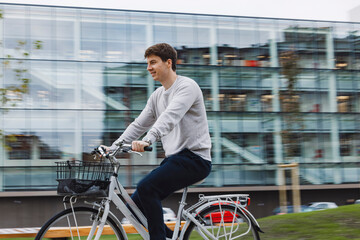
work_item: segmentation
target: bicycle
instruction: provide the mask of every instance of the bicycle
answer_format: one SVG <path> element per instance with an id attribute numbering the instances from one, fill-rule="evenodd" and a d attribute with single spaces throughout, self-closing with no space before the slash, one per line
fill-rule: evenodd
<path id="1" fill-rule="evenodd" d="M 73 161 L 57 162 L 58 193 L 64 196 L 63 202 L 65 210 L 57 214 L 46 222 L 39 231 L 35 240 L 50 237 L 53 230 L 62 229 L 65 236 L 74 239 L 86 235 L 88 240 L 93 239 L 102 239 L 107 235 L 112 235 L 110 239 L 126 240 L 128 237 L 121 222 L 110 209 L 111 201 L 116 207 L 134 227 L 142 239 L 148 240 L 147 223 L 146 219 L 119 181 L 117 173 L 120 166 L 119 160 L 115 157 L 118 152 L 139 153 L 132 151 L 130 144 L 118 143 L 116 151 L 106 155 L 103 148 L 98 147 L 95 152 L 100 157 L 100 161 L 90 162 Z M 246 207 L 250 204 L 249 194 L 236 194 L 207 196 L 200 194 L 197 203 L 185 209 L 188 188 L 186 187 L 183 192 L 179 207 L 172 240 L 178 239 L 185 240 L 201 237 L 205 239 L 234 239 L 239 238 L 259 240 L 260 227 L 256 220 Z M 90 206 L 74 206 L 78 199 L 85 199 L 84 203 Z M 94 201 L 88 201 L 89 197 L 95 197 Z M 103 159 L 111 161 L 106 163 Z"/>

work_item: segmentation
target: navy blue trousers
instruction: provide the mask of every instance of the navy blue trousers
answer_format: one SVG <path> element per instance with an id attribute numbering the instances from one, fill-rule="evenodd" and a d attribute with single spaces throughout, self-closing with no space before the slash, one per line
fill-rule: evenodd
<path id="1" fill-rule="evenodd" d="M 148 220 L 148 228 L 150 235 L 150 240 L 165 240 L 168 229 L 164 223 L 161 201 L 176 191 L 193 184 L 207 177 L 211 170 L 211 162 L 203 159 L 187 149 L 185 149 L 180 152 L 165 159 L 161 162 L 160 166 L 152 171 L 139 182 L 136 190 L 132 196 L 132 198 Z"/>

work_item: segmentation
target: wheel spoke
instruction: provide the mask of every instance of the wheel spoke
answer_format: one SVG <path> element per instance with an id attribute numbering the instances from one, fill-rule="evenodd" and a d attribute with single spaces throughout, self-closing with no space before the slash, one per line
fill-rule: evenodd
<path id="1" fill-rule="evenodd" d="M 258 232 L 252 227 L 252 223 L 250 220 L 241 209 L 240 207 L 233 205 L 213 205 L 197 214 L 197 217 L 203 226 L 202 228 L 198 227 L 193 223 L 190 224 L 186 231 L 184 240 L 194 238 L 198 235 L 200 235 L 205 239 L 217 239 L 221 240 L 244 239 L 259 239 Z"/>
<path id="2" fill-rule="evenodd" d="M 89 234 L 88 240 L 94 239 L 96 233 L 98 229 L 97 220 L 97 210 L 91 208 L 83 207 L 74 208 L 74 213 L 71 209 L 67 209 L 60 213 L 55 216 L 46 223 L 40 230 L 35 239 L 35 240 L 39 240 L 45 238 L 60 238 L 82 239 L 86 239 Z M 114 235 L 114 239 L 120 240 L 124 240 L 125 238 L 122 232 L 119 227 L 119 223 L 114 219 L 110 217 L 108 217 L 105 224 L 104 229 L 100 238 L 101 239 L 105 236 L 110 235 Z"/>

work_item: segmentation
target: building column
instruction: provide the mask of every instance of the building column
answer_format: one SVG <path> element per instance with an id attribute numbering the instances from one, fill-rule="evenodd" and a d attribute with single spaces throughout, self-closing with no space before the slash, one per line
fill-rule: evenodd
<path id="1" fill-rule="evenodd" d="M 80 60 L 80 52 L 81 46 L 80 42 L 81 38 L 81 28 L 80 24 L 81 20 L 80 12 L 81 11 L 77 10 L 75 18 L 74 27 L 74 59 L 76 60 Z"/>
<path id="2" fill-rule="evenodd" d="M 0 119 L 0 132 L 1 130 L 0 139 L 0 165 L 1 167 L 5 165 L 5 154 L 4 141 L 5 143 L 4 134 L 4 124 L 3 126 L 4 114 L 5 114 L 3 109 L 1 109 L 0 112 L 1 112 Z M 3 19 L 0 19 L 0 44 L 1 42 L 0 46 L 0 57 L 3 57 L 4 51 L 3 42 L 4 44 L 3 29 L 3 25 L 4 23 Z M 0 87 L 4 87 L 4 67 L 3 63 L 0 67 L 0 74 L 1 78 L 0 83 Z M 3 191 L 3 183 L 4 185 L 3 179 L 5 174 L 4 173 L 5 169 L 1 170 L 0 171 L 0 192 Z"/>
<path id="3" fill-rule="evenodd" d="M 217 31 L 216 26 L 212 25 L 210 29 L 210 62 L 213 67 L 211 70 L 211 89 L 212 107 L 212 111 L 216 112 L 220 111 L 219 94 L 219 83 L 218 70 L 216 69 L 218 57 L 217 48 Z M 222 163 L 221 152 L 221 120 L 218 114 L 214 114 L 213 125 L 213 136 L 212 140 L 213 156 L 212 160 L 214 164 L 218 164 Z M 215 186 L 223 186 L 222 177 L 222 171 L 216 171 L 215 178 L 215 183 L 214 181 Z"/>
<path id="4" fill-rule="evenodd" d="M 273 112 L 278 113 L 281 111 L 280 106 L 279 92 L 280 84 L 279 86 L 280 76 L 276 68 L 280 67 L 279 66 L 277 46 L 276 39 L 276 33 L 274 29 L 269 33 L 271 33 L 270 44 L 269 42 L 270 48 L 270 66 L 275 69 L 271 73 L 272 83 L 272 94 L 273 98 L 272 103 Z M 282 147 L 281 128 L 281 117 L 277 113 L 274 118 L 274 145 L 275 159 L 275 163 L 283 163 L 283 151 Z"/>
<path id="5" fill-rule="evenodd" d="M 82 160 L 83 138 L 82 140 L 83 135 L 82 128 L 82 111 L 78 111 L 73 114 L 74 120 L 74 133 L 75 141 L 74 158 L 77 160 Z M 80 51 L 81 47 L 80 43 L 81 39 L 81 28 L 80 24 L 81 20 L 80 12 L 78 9 L 77 11 L 74 24 L 74 60 L 80 60 Z M 76 64 L 77 68 L 77 74 L 75 86 L 75 100 L 74 104 L 78 110 L 82 108 L 81 104 L 82 94 L 82 63 L 80 62 Z"/>
<path id="6" fill-rule="evenodd" d="M 326 47 L 327 67 L 329 70 L 328 76 L 329 90 L 328 94 L 329 106 L 329 111 L 331 114 L 330 118 L 331 128 L 330 138 L 331 144 L 331 153 L 332 159 L 329 159 L 333 162 L 340 162 L 341 160 L 339 148 L 340 148 L 339 133 L 339 129 L 337 117 L 336 112 L 337 114 L 337 101 L 336 80 L 336 76 L 334 71 L 335 67 L 335 61 L 334 50 L 332 29 L 329 29 L 326 35 Z M 335 166 L 334 171 L 334 184 L 341 184 L 341 170 Z"/>
<path id="7" fill-rule="evenodd" d="M 82 111 L 76 111 L 73 116 L 75 121 L 74 123 L 75 129 L 74 128 L 75 138 L 75 149 L 74 158 L 77 160 L 82 160 L 83 139 L 82 124 L 83 119 L 82 116 Z M 82 83 L 81 73 L 82 67 L 79 65 L 82 63 L 78 63 L 77 66 L 77 78 L 78 80 L 75 87 L 75 107 L 76 105 L 78 109 L 81 109 L 81 100 L 82 96 L 81 91 L 82 86 L 81 81 Z"/>
<path id="8" fill-rule="evenodd" d="M 3 114 L 4 114 L 2 110 L 1 109 L 0 124 L 0 125 L 2 133 L 0 136 L 0 142 L 1 140 L 0 147 L 0 167 L 2 167 L 5 165 L 5 159 L 6 155 L 5 154 L 4 141 L 5 141 L 3 133 L 4 133 L 3 122 Z M 4 173 L 5 169 L 3 167 L 2 170 L 0 170 L 0 192 L 3 191 L 4 183 L 3 178 L 4 180 L 5 175 Z"/>
<path id="9" fill-rule="evenodd" d="M 153 21 L 149 21 L 146 27 L 146 47 L 148 47 L 154 44 Z M 155 89 L 155 85 L 154 80 L 150 74 L 148 72 L 147 75 L 147 95 L 149 99 L 152 93 L 153 93 Z M 152 148 L 153 146 L 153 151 L 148 153 L 149 159 L 149 164 L 157 164 L 157 153 L 156 142 L 154 142 Z"/>
<path id="10" fill-rule="evenodd" d="M 272 84 L 272 97 L 273 95 L 272 104 L 273 112 L 278 113 L 282 110 L 280 108 L 279 89 L 279 85 L 280 77 L 279 73 L 277 69 L 279 67 L 278 54 L 276 39 L 276 30 L 270 30 L 270 36 L 271 36 L 269 41 L 270 51 L 270 65 L 273 70 L 271 74 Z M 274 131 L 273 135 L 274 141 L 275 164 L 279 164 L 283 163 L 283 151 L 282 144 L 281 129 L 282 131 L 281 124 L 281 117 L 279 114 L 274 114 Z M 278 168 L 276 170 L 276 185 L 282 186 L 283 182 L 283 174 L 282 169 Z"/>

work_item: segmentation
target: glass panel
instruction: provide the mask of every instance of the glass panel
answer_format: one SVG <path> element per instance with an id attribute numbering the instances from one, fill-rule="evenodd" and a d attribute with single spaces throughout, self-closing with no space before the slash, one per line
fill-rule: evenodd
<path id="1" fill-rule="evenodd" d="M 299 90 L 301 89 L 306 90 L 311 90 L 318 87 L 317 76 L 316 72 L 309 70 L 304 70 L 304 69 L 299 72 L 300 73 L 296 76 L 297 78 L 297 85 L 296 85 Z"/>
<path id="2" fill-rule="evenodd" d="M 238 18 L 238 23 L 237 23 L 239 30 L 240 28 L 239 35 L 239 40 L 237 44 L 237 47 L 244 49 L 249 48 L 249 52 L 253 52 L 251 51 L 252 49 L 251 48 L 255 46 L 258 41 L 257 42 L 256 35 L 256 28 L 257 30 L 256 24 L 256 20 L 252 18 Z"/>
<path id="3" fill-rule="evenodd" d="M 4 116 L 4 123 L 3 121 L 4 132 L 7 133 L 11 134 L 11 132 L 16 131 L 18 131 L 20 128 L 22 132 L 23 131 L 28 128 L 29 122 L 26 120 L 30 119 L 28 117 L 28 112 L 15 109 L 10 109 L 12 110 L 8 110 Z"/>
<path id="4" fill-rule="evenodd" d="M 103 75 L 104 69 L 102 63 L 83 63 L 81 66 L 81 77 L 82 85 L 81 98 L 82 108 L 87 109 L 104 109 L 108 105 L 112 106 L 116 108 L 121 108 L 121 106 L 116 102 L 107 99 L 104 93 L 103 84 Z"/>
<path id="5" fill-rule="evenodd" d="M 54 80 L 56 80 L 56 98 L 53 104 L 53 106 L 59 109 L 74 109 L 79 108 L 80 104 L 79 87 L 78 79 L 79 73 L 78 75 L 79 70 L 78 68 L 79 64 L 75 64 L 71 62 L 57 62 L 56 67 L 54 73 L 55 75 Z"/>
<path id="6" fill-rule="evenodd" d="M 260 67 L 270 67 L 270 50 L 272 42 L 276 42 L 276 30 L 277 32 L 276 25 L 274 21 L 275 20 L 261 19 L 257 19 L 258 33 L 259 48 L 259 52 L 257 58 L 258 64 L 256 64 Z"/>
<path id="7" fill-rule="evenodd" d="M 104 20 L 106 23 L 104 27 L 106 33 L 103 44 L 104 44 L 104 54 L 103 58 L 107 61 L 122 61 L 125 59 L 126 45 L 127 44 L 126 39 L 128 34 L 127 32 L 126 17 L 124 12 L 116 11 L 106 11 L 104 14 Z"/>
<path id="8" fill-rule="evenodd" d="M 236 66 L 240 65 L 241 56 L 239 49 L 235 48 L 239 40 L 239 33 L 236 27 L 236 19 L 229 17 L 221 17 L 217 19 L 217 35 L 218 65 L 231 65 Z"/>
<path id="9" fill-rule="evenodd" d="M 262 137 L 263 146 L 262 148 L 264 161 L 270 164 L 274 163 L 275 152 L 274 147 L 274 138 L 272 134 L 263 134 Z M 265 123 L 267 123 L 268 124 L 271 119 L 265 119 Z"/>
<path id="10" fill-rule="evenodd" d="M 148 37 L 147 30 L 147 26 L 149 22 L 148 17 L 150 16 L 146 13 L 134 12 L 127 15 L 130 21 L 128 21 L 130 25 L 127 25 L 128 32 L 127 37 L 126 52 L 127 50 L 129 58 L 126 58 L 127 61 L 136 62 L 145 62 L 144 58 L 144 54 L 147 47 L 148 42 L 147 35 Z"/>
<path id="11" fill-rule="evenodd" d="M 339 90 L 352 90 L 353 88 L 353 81 L 352 77 L 351 72 L 343 71 L 337 71 L 336 77 L 337 81 L 337 86 Z"/>
<path id="12" fill-rule="evenodd" d="M 346 132 L 352 131 L 356 131 L 357 123 L 356 125 L 356 120 L 355 116 L 351 115 L 346 115 L 339 117 L 340 129 L 341 131 Z"/>
<path id="13" fill-rule="evenodd" d="M 4 81 L 3 85 L 6 90 L 7 88 L 6 94 L 3 99 L 4 101 L 2 107 L 12 107 L 10 108 L 17 107 L 31 107 L 31 99 L 27 93 L 30 89 L 31 85 L 31 75 L 29 72 L 30 67 L 30 63 L 25 61 L 19 60 L 9 60 L 2 63 L 7 67 L 3 68 L 4 69 L 4 73 L 3 77 Z"/>
<path id="14" fill-rule="evenodd" d="M 181 46 L 189 48 L 195 47 L 194 23 L 194 17 L 190 15 L 175 15 L 175 19 L 176 27 L 175 25 L 176 41 L 176 46 L 180 47 Z"/>
<path id="15" fill-rule="evenodd" d="M 335 53 L 335 68 L 338 69 L 352 69 L 353 63 L 352 50 L 351 52 L 352 44 L 352 40 L 351 36 L 352 30 L 352 25 L 344 23 L 334 23 L 333 26 L 334 49 Z"/>
<path id="16" fill-rule="evenodd" d="M 54 47 L 53 47 L 55 52 L 52 57 L 59 59 L 66 59 L 70 60 L 75 59 L 80 50 L 79 47 L 80 38 L 79 40 L 80 33 L 80 29 L 77 27 L 79 23 L 77 21 L 77 15 L 76 10 L 72 9 L 54 9 L 56 15 L 55 16 L 56 20 L 54 24 L 55 26 L 53 30 L 55 34 L 53 41 Z"/>
<path id="17" fill-rule="evenodd" d="M 357 138 L 355 134 L 353 133 L 343 133 L 341 134 L 340 135 L 340 154 L 342 157 L 343 162 L 356 161 L 358 160 L 358 151 L 356 143 L 357 143 Z"/>
<path id="18" fill-rule="evenodd" d="M 360 88 L 360 73 L 358 72 L 354 72 L 352 73 L 354 84 L 354 88 L 358 91 Z"/>
<path id="19" fill-rule="evenodd" d="M 270 69 L 266 69 L 262 68 L 262 69 L 258 71 L 258 74 L 260 78 L 259 87 L 261 87 L 264 91 L 264 89 L 271 90 L 273 85 L 273 80 L 274 70 Z"/>
<path id="20" fill-rule="evenodd" d="M 51 108 L 55 107 L 55 103 L 57 102 L 56 73 L 54 68 L 54 63 L 46 61 L 32 61 L 31 64 L 31 69 L 30 73 L 31 79 L 29 93 L 27 96 L 27 101 L 29 106 L 39 108 Z"/>
<path id="21" fill-rule="evenodd" d="M 172 15 L 168 14 L 153 14 L 152 16 L 153 20 L 153 24 L 154 24 L 152 29 L 153 33 L 153 39 L 154 43 L 166 42 L 178 49 L 180 49 L 180 48 L 176 46 L 176 39 L 175 28 L 173 27 L 174 23 L 174 18 Z"/>
<path id="22" fill-rule="evenodd" d="M 246 109 L 246 100 L 247 94 L 242 90 L 220 90 L 219 98 L 220 104 L 220 110 L 223 111 L 245 111 Z"/>
<path id="23" fill-rule="evenodd" d="M 196 16 L 195 18 L 194 16 L 195 26 L 193 27 L 196 27 L 195 32 L 196 30 L 195 37 L 195 43 L 198 48 L 209 48 L 211 44 L 211 41 L 210 30 L 209 26 L 212 26 L 213 21 L 210 17 L 204 16 Z"/>
<path id="24" fill-rule="evenodd" d="M 83 159 L 86 160 L 92 160 L 93 158 L 90 153 L 94 150 L 94 148 L 102 144 L 103 132 L 98 130 L 101 130 L 101 128 L 95 128 L 94 126 L 93 130 L 84 130 L 82 134 L 82 140 L 83 144 L 82 147 Z M 87 121 L 87 123 L 95 123 L 95 125 L 99 126 L 99 122 L 96 120 L 100 120 L 102 119 L 97 119 L 93 116 L 95 116 L 98 114 L 89 112 L 84 114 L 86 115 L 84 116 L 92 118 L 91 120 Z"/>
<path id="25" fill-rule="evenodd" d="M 216 68 L 215 68 L 208 66 L 197 66 L 196 68 L 192 66 L 181 65 L 177 71 L 178 74 L 181 75 L 191 78 L 197 82 L 203 91 L 207 89 L 211 88 L 211 83 L 213 74 L 217 74 L 216 72 Z"/>
<path id="26" fill-rule="evenodd" d="M 101 21 L 102 19 L 102 14 L 95 10 L 81 10 L 80 14 L 81 18 L 80 27 L 81 40 L 79 58 L 82 60 L 100 60 L 102 56 L 102 37 L 104 33 L 103 24 Z"/>
<path id="27" fill-rule="evenodd" d="M 8 153 L 8 159 L 11 160 L 30 160 L 32 157 L 32 147 L 34 144 L 35 139 L 31 135 L 23 134 L 10 134 L 12 135 L 8 135 L 5 137 L 6 141 L 6 145 L 7 145 L 9 150 Z"/>
<path id="28" fill-rule="evenodd" d="M 352 66 L 352 69 L 357 70 L 359 70 L 360 68 L 360 24 L 352 24 L 352 31 L 350 35 L 351 37 L 352 53 L 353 58 L 354 58 Z"/>
<path id="29" fill-rule="evenodd" d="M 327 68 L 326 55 L 325 48 L 326 50 L 326 37 L 329 32 L 329 26 L 325 27 L 319 27 L 316 23 L 312 22 L 304 21 L 286 21 L 278 20 L 279 26 L 279 36 L 278 34 L 280 40 L 278 44 L 279 52 L 279 57 L 281 57 L 281 54 L 286 51 L 295 51 L 299 58 L 299 62 L 300 67 L 305 68 Z"/>
<path id="30" fill-rule="evenodd" d="M 262 55 L 267 53 L 260 51 L 260 45 L 259 30 L 256 23 L 256 19 L 248 18 L 239 18 L 237 25 L 239 30 L 234 33 L 237 35 L 237 44 L 236 44 L 239 49 L 239 56 L 240 54 L 239 61 L 236 65 L 248 67 L 256 67 L 260 66 L 260 59 Z"/>
<path id="31" fill-rule="evenodd" d="M 29 39 L 30 30 L 29 11 L 29 7 L 17 6 L 4 6 L 4 19 L 3 24 L 4 28 L 4 43 L 3 41 L 4 49 L 4 56 L 8 57 L 19 58 L 23 58 L 23 54 L 24 50 L 28 52 L 30 51 L 31 45 Z"/>
<path id="32" fill-rule="evenodd" d="M 302 94 L 301 95 L 301 100 L 300 98 L 301 104 L 301 112 L 321 112 L 323 107 L 323 103 L 327 102 L 327 98 L 328 98 L 327 94 L 323 92 L 311 91 L 309 91 Z"/>
<path id="33" fill-rule="evenodd" d="M 103 123 L 104 125 L 104 116 L 105 116 L 103 111 L 82 111 L 81 116 L 82 114 L 82 128 L 86 130 L 91 130 L 97 132 L 98 132 L 104 128 Z"/>
<path id="34" fill-rule="evenodd" d="M 54 33 L 53 29 L 55 29 L 54 13 L 53 11 L 43 7 L 31 7 L 30 36 L 31 41 L 32 47 L 31 45 L 32 51 L 32 58 L 50 58 L 54 53 Z M 40 43 L 42 49 L 36 49 L 35 44 L 36 42 Z"/>
<path id="35" fill-rule="evenodd" d="M 147 91 L 147 83 L 148 79 L 147 76 L 146 65 L 142 65 L 136 64 L 133 65 L 129 64 L 120 66 L 112 64 L 107 64 L 107 67 L 105 69 L 106 73 L 105 78 L 105 89 L 107 96 L 107 109 L 113 109 L 126 110 L 130 108 L 134 110 L 142 110 L 145 105 L 147 101 L 148 96 Z"/>
<path id="36" fill-rule="evenodd" d="M 60 140 L 58 135 L 54 132 L 55 133 L 49 132 L 41 132 L 37 133 L 39 134 L 37 138 L 37 144 L 39 151 L 39 159 L 54 159 L 58 160 L 62 158 L 62 152 L 60 147 L 61 145 L 59 141 Z"/>

